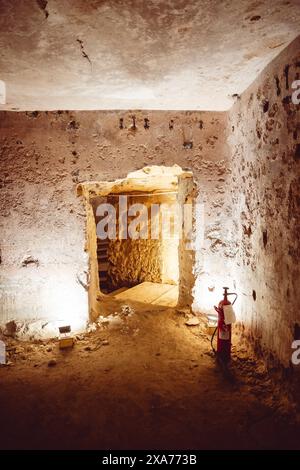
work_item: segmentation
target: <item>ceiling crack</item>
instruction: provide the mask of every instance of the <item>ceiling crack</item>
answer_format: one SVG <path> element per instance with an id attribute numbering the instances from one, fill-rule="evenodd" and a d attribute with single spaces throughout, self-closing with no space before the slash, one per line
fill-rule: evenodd
<path id="1" fill-rule="evenodd" d="M 83 41 L 77 38 L 78 39 L 76 39 L 80 46 L 81 53 L 84 58 L 90 63 L 91 69 L 92 67 L 92 63 L 87 53 L 85 52 L 84 45 Z"/>
<path id="2" fill-rule="evenodd" d="M 47 19 L 49 15 L 49 13 L 47 9 L 48 1 L 46 0 L 36 0 L 36 2 L 38 6 L 43 12 L 45 16 L 45 19 Z"/>

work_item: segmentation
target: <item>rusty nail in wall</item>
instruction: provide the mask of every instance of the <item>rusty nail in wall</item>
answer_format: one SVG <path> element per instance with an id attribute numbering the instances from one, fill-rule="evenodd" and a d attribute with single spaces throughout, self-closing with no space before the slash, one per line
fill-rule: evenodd
<path id="1" fill-rule="evenodd" d="M 133 114 L 132 119 L 132 123 L 131 128 L 132 130 L 136 130 L 136 118 Z"/>

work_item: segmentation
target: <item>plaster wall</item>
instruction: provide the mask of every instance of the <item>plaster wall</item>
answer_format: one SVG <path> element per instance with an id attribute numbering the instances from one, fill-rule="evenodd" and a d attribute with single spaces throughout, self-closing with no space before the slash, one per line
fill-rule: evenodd
<path id="1" fill-rule="evenodd" d="M 293 82 L 300 79 L 300 43 L 299 39 L 293 43 L 262 73 L 231 110 L 229 118 L 230 145 L 232 149 L 232 198 L 233 216 L 232 223 L 235 228 L 236 241 L 239 248 L 236 257 L 235 277 L 239 286 L 240 294 L 237 306 L 246 332 L 256 344 L 270 352 L 288 367 L 292 352 L 291 345 L 293 340 L 299 337 L 300 317 L 299 313 L 300 293 L 299 285 L 300 273 L 299 261 L 300 255 L 300 105 L 292 103 Z"/>
<path id="2" fill-rule="evenodd" d="M 57 111 L 53 112 L 0 112 L 0 235 L 1 260 L 0 267 L 1 304 L 0 321 L 4 322 L 14 318 L 84 318 L 88 316 L 89 256 L 86 243 L 87 231 L 87 214 L 84 200 L 76 195 L 77 183 L 92 181 L 110 181 L 127 176 L 128 172 L 150 165 L 172 166 L 176 163 L 182 167 L 192 169 L 196 185 L 195 200 L 204 205 L 206 234 L 204 246 L 196 244 L 195 249 L 202 261 L 195 266 L 194 275 L 198 284 L 203 278 L 203 286 L 211 285 L 224 263 L 234 252 L 231 242 L 229 218 L 231 208 L 226 199 L 229 185 L 230 170 L 227 137 L 226 114 L 206 112 L 161 112 L 157 111 L 141 112 L 96 111 L 80 112 Z M 182 281 L 181 292 L 186 291 L 186 283 Z M 197 292 L 197 309 L 202 306 Z M 145 117 L 150 121 L 145 129 Z M 96 252 L 93 256 L 96 270 Z M 190 294 L 190 304 L 194 297 Z M 135 127 L 132 119 L 135 115 Z"/>

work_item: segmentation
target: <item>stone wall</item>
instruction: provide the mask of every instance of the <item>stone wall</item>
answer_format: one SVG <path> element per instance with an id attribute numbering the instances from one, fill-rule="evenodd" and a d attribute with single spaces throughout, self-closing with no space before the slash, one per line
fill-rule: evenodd
<path id="1" fill-rule="evenodd" d="M 129 208 L 137 204 L 142 204 L 147 210 L 147 225 L 143 227 L 137 227 L 146 238 L 134 239 L 130 238 L 124 239 L 120 239 L 119 234 L 119 226 L 117 223 L 117 239 L 109 241 L 108 250 L 108 274 L 110 287 L 115 289 L 121 287 L 126 286 L 130 287 L 146 281 L 160 283 L 178 283 L 178 240 L 170 232 L 170 239 L 164 239 L 162 232 L 162 204 L 167 205 L 171 211 L 172 204 L 176 203 L 176 194 L 172 195 L 169 194 L 163 195 L 148 194 L 150 195 L 134 195 L 127 196 L 127 203 Z M 119 196 L 110 197 L 107 199 L 116 209 L 117 220 L 119 220 Z M 158 231 L 156 239 L 151 238 L 151 225 L 157 224 Z M 151 205 L 158 205 L 160 210 L 158 214 L 154 214 L 151 210 Z M 137 217 L 128 217 L 128 224 Z M 156 220 L 152 221 L 153 216 Z"/>
<path id="2" fill-rule="evenodd" d="M 83 198 L 76 198 L 76 188 L 79 182 L 112 180 L 126 176 L 129 172 L 151 164 L 171 166 L 176 163 L 183 168 L 192 168 L 197 186 L 197 201 L 203 203 L 207 209 L 206 214 L 207 238 L 204 246 L 196 245 L 199 261 L 195 269 L 196 280 L 204 279 L 203 286 L 211 283 L 204 276 L 217 277 L 229 254 L 233 252 L 229 235 L 230 227 L 228 216 L 231 209 L 226 202 L 226 194 L 230 173 L 228 157 L 226 114 L 206 112 L 135 112 L 135 126 L 133 125 L 132 112 L 77 112 L 58 111 L 54 112 L 0 112 L 0 181 L 1 185 L 0 202 L 0 234 L 1 262 L 0 266 L 1 298 L 0 322 L 13 318 L 52 317 L 67 317 L 88 316 L 87 286 L 89 265 L 86 250 L 86 213 Z M 197 307 L 201 306 L 199 295 L 195 292 Z"/>
<path id="3" fill-rule="evenodd" d="M 232 205 L 234 209 L 232 223 L 235 230 L 238 249 L 236 260 L 235 276 L 239 292 L 238 310 L 246 331 L 254 342 L 272 353 L 284 364 L 288 366 L 291 356 L 291 344 L 295 336 L 300 320 L 299 306 L 300 302 L 300 291 L 299 287 L 300 275 L 300 152 L 300 105 L 292 104 L 292 82 L 300 77 L 300 42 L 298 38 L 267 68 L 241 97 L 230 112 L 229 132 L 232 151 Z"/>

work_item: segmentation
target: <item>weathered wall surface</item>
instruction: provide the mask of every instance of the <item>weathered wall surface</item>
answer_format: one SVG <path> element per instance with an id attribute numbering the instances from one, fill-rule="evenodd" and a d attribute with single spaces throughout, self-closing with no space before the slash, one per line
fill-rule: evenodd
<path id="1" fill-rule="evenodd" d="M 232 93 L 241 93 L 255 79 L 258 70 L 262 70 L 298 33 L 300 17 L 299 0 L 273 0 L 271 6 L 269 0 L 241 0 L 234 2 L 230 0 L 129 0 L 50 0 L 1 0 L 0 7 L 1 52 L 0 59 L 1 79 L 7 83 L 7 93 L 6 110 L 17 110 L 94 109 L 178 109 L 227 110 L 232 105 Z"/>
<path id="2" fill-rule="evenodd" d="M 234 208 L 233 224 L 239 249 L 237 253 L 235 275 L 240 295 L 238 307 L 244 324 L 252 339 L 258 342 L 288 366 L 291 356 L 291 343 L 296 337 L 297 327 L 300 323 L 299 307 L 300 301 L 300 267 L 299 263 L 300 253 L 300 121 L 299 116 L 300 105 L 293 104 L 291 100 L 293 81 L 300 78 L 300 43 L 298 39 L 276 59 L 244 94 L 231 111 L 229 125 L 231 134 L 233 179 L 232 184 L 232 204 Z"/>
<path id="3" fill-rule="evenodd" d="M 128 172 L 153 164 L 171 166 L 176 163 L 183 168 L 192 168 L 198 187 L 197 201 L 205 204 L 207 235 L 204 247 L 196 246 L 200 254 L 195 274 L 197 279 L 204 279 L 203 286 L 207 286 L 218 274 L 229 256 L 233 255 L 228 217 L 231 209 L 226 202 L 230 172 L 228 157 L 226 118 L 225 113 L 195 112 L 136 112 L 136 130 L 132 126 L 132 112 L 57 112 L 0 113 L 0 161 L 1 191 L 0 195 L 1 301 L 0 320 L 5 321 L 16 316 L 24 318 L 58 316 L 87 314 L 86 274 L 88 269 L 88 262 L 85 250 L 85 234 L 86 226 L 84 202 L 76 197 L 76 187 L 79 182 L 94 180 L 106 181 L 126 176 Z M 149 128 L 144 128 L 145 118 L 149 119 Z M 120 129 L 120 118 L 124 119 L 123 123 L 124 129 Z"/>
<path id="4" fill-rule="evenodd" d="M 128 172 L 150 165 L 179 166 L 192 169 L 197 188 L 195 194 L 197 205 L 195 222 L 195 259 L 191 250 L 191 263 L 194 267 L 193 306 L 195 310 L 210 310 L 213 304 L 220 299 L 222 285 L 228 285 L 240 293 L 236 310 L 248 333 L 287 365 L 291 355 L 291 342 L 299 333 L 300 272 L 299 263 L 300 248 L 299 235 L 300 195 L 299 106 L 291 103 L 292 81 L 299 78 L 299 39 L 281 54 L 237 101 L 230 113 L 192 112 L 105 112 L 0 112 L 0 290 L 1 295 L 0 322 L 15 318 L 88 318 L 87 276 L 89 265 L 86 250 L 86 215 L 84 201 L 76 197 L 76 187 L 79 182 L 112 180 L 125 177 Z M 182 293 L 190 282 L 184 281 L 179 284 Z"/>

